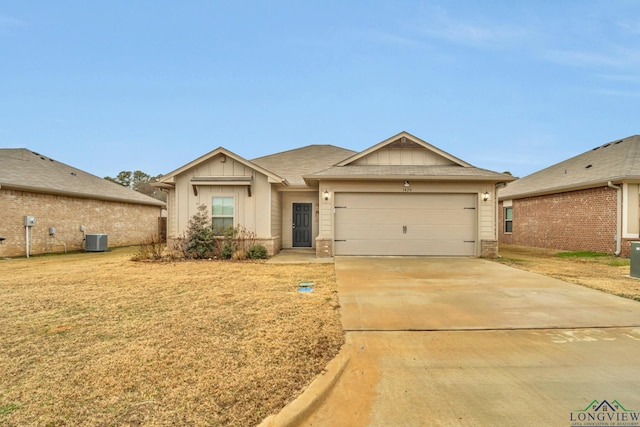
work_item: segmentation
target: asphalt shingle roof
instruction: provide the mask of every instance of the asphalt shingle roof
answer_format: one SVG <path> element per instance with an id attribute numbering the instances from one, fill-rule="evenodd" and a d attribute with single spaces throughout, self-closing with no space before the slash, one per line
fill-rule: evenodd
<path id="1" fill-rule="evenodd" d="M 115 201 L 138 204 L 164 206 L 163 202 L 146 195 L 127 188 L 52 159 L 24 148 L 17 149 L 0 149 L 0 187 L 34 192 L 66 195 L 76 197 Z"/>
<path id="2" fill-rule="evenodd" d="M 257 158 L 250 161 L 259 166 L 272 172 L 277 175 L 286 179 L 289 184 L 304 186 L 307 185 L 302 177 L 327 168 L 357 153 L 354 151 L 330 145 L 310 145 L 304 147 Z"/>
<path id="3" fill-rule="evenodd" d="M 629 180 L 640 179 L 640 136 L 636 135 L 601 145 L 581 154 L 510 183 L 506 187 L 499 190 L 499 199 L 518 198 L 543 194 L 547 194 L 606 185 L 610 181 L 614 183 Z"/>

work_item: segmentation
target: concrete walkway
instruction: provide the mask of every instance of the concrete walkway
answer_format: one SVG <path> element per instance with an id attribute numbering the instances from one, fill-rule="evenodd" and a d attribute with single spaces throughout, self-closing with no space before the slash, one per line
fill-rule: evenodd
<path id="1" fill-rule="evenodd" d="M 640 409 L 640 303 L 480 259 L 451 258 L 337 257 L 336 270 L 343 325 L 347 342 L 327 371 L 280 417 L 265 425 L 344 426 L 493 426 L 497 425 L 552 426 L 579 425 L 571 422 L 588 413 L 584 411 L 592 401 L 617 401 L 627 409 L 621 416 Z"/>
<path id="2" fill-rule="evenodd" d="M 291 249 L 283 249 L 277 254 L 269 259 L 266 263 L 275 264 L 289 264 L 312 263 L 333 263 L 334 259 L 330 257 L 326 258 L 320 258 L 316 256 L 316 250 L 311 248 L 295 248 Z"/>

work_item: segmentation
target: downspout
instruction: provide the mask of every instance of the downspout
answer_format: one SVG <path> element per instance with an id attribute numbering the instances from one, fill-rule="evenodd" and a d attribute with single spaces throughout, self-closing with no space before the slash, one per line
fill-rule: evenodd
<path id="1" fill-rule="evenodd" d="M 616 236 L 615 240 L 616 242 L 614 255 L 618 257 L 621 253 L 622 247 L 622 187 L 614 185 L 609 180 L 608 187 L 617 190 L 617 204 L 616 227 Z"/>

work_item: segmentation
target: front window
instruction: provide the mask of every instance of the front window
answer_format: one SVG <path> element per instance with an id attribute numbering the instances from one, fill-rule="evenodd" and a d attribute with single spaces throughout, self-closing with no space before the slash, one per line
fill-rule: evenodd
<path id="1" fill-rule="evenodd" d="M 212 225 L 216 234 L 221 235 L 227 230 L 234 227 L 234 216 L 235 206 L 234 197 L 212 197 Z"/>
<path id="2" fill-rule="evenodd" d="M 508 207 L 504 208 L 504 232 L 507 233 L 512 233 L 513 212 L 513 208 L 511 207 Z"/>

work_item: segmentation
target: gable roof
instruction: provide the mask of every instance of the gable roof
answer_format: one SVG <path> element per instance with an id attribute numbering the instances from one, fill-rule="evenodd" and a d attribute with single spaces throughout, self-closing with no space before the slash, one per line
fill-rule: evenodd
<path id="1" fill-rule="evenodd" d="M 253 159 L 252 162 L 272 171 L 285 178 L 292 185 L 306 186 L 303 176 L 329 167 L 356 153 L 357 152 L 332 145 L 310 145 L 303 147 Z"/>
<path id="2" fill-rule="evenodd" d="M 476 181 L 491 181 L 495 182 L 508 181 L 515 179 L 511 176 L 488 170 L 475 167 L 452 155 L 404 131 L 367 149 L 341 161 L 328 168 L 304 175 L 305 180 L 309 182 L 320 179 L 367 179 L 390 180 L 410 178 L 416 180 L 453 180 Z M 392 149 L 415 149 L 424 150 L 433 155 L 436 164 L 365 164 L 359 161 L 387 148 Z"/>
<path id="3" fill-rule="evenodd" d="M 0 149 L 0 188 L 7 188 L 22 191 L 63 195 L 75 197 L 122 202 L 147 205 L 164 206 L 164 202 L 75 168 L 24 148 L 17 149 Z"/>
<path id="4" fill-rule="evenodd" d="M 202 156 L 179 168 L 165 175 L 158 180 L 158 182 L 153 184 L 154 186 L 159 187 L 170 186 L 175 183 L 176 176 L 206 161 L 218 155 L 224 155 L 250 168 L 267 176 L 270 182 L 275 183 L 282 183 L 287 184 L 286 179 L 264 168 L 257 164 L 245 159 L 242 157 L 222 147 L 218 147 L 218 148 Z"/>
<path id="5" fill-rule="evenodd" d="M 406 132 L 402 132 L 366 150 L 359 152 L 327 144 L 323 145 L 310 145 L 256 158 L 249 161 L 222 147 L 216 149 L 165 175 L 152 185 L 157 187 L 174 188 L 177 176 L 218 155 L 225 155 L 246 166 L 267 176 L 270 183 L 282 184 L 288 187 L 314 187 L 319 179 L 376 179 L 380 180 L 391 179 L 452 180 L 500 182 L 512 181 L 513 177 L 485 169 L 477 168 L 446 152 Z M 429 153 L 430 162 L 422 164 L 362 164 L 362 160 L 366 163 L 368 156 L 387 149 L 416 149 Z"/>
<path id="6" fill-rule="evenodd" d="M 416 137 L 405 131 L 403 131 L 398 134 L 387 139 L 359 153 L 336 164 L 336 166 L 346 166 L 351 164 L 358 160 L 367 156 L 376 151 L 388 146 L 392 147 L 395 146 L 404 148 L 405 147 L 416 146 L 424 148 L 460 166 L 467 167 L 472 167 L 471 165 L 452 155 Z"/>
<path id="7" fill-rule="evenodd" d="M 594 148 L 586 152 L 529 175 L 511 183 L 506 187 L 499 190 L 499 200 L 509 199 L 556 193 L 605 186 L 610 182 L 617 183 L 624 181 L 640 180 L 640 136 L 635 135 L 623 139 L 610 142 Z"/>

